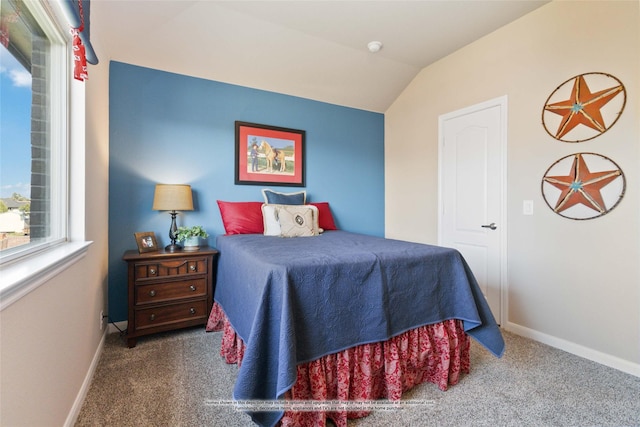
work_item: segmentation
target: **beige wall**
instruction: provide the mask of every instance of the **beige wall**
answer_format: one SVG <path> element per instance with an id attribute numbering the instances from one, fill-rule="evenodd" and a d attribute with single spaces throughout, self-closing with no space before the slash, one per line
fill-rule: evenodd
<path id="1" fill-rule="evenodd" d="M 443 114 L 504 95 L 508 96 L 508 175 L 507 186 L 508 284 L 505 328 L 630 372 L 640 375 L 640 248 L 639 167 L 640 15 L 638 2 L 563 2 L 555 1 L 422 70 L 386 113 L 385 157 L 386 171 L 386 236 L 428 243 L 437 243 L 438 166 L 438 117 Z M 540 191 L 540 178 L 553 162 L 574 152 L 596 152 L 611 158 L 624 170 L 627 182 L 626 194 L 618 207 L 603 217 L 587 221 L 573 221 L 558 216 L 546 206 Z M 550 138 L 541 124 L 542 107 L 552 90 L 571 77 L 586 72 L 607 72 L 619 78 L 627 89 L 627 103 L 624 112 L 613 128 L 593 140 L 578 144 L 563 143 Z M 522 200 L 534 200 L 534 216 L 522 216 Z"/>
<path id="2" fill-rule="evenodd" d="M 386 236 L 430 243 L 437 242 L 437 127 L 438 115 L 505 94 L 509 96 L 509 173 L 508 194 L 509 276 L 507 328 L 591 350 L 635 364 L 639 363 L 639 319 L 640 307 L 638 166 L 640 162 L 638 119 L 639 112 L 638 3 L 554 2 L 423 70 L 386 113 Z M 90 66 L 87 88 L 85 209 L 86 239 L 94 241 L 85 258 L 0 313 L 1 425 L 61 426 L 71 414 L 103 335 L 97 326 L 98 312 L 106 306 L 108 213 L 108 54 L 102 54 L 100 66 Z M 540 125 L 541 106 L 551 89 L 569 77 L 587 71 L 606 71 L 622 79 L 630 96 L 624 114 L 614 128 L 596 140 L 575 146 L 552 141 Z M 554 160 L 576 151 L 595 151 L 613 158 L 627 175 L 627 194 L 619 207 L 604 217 L 586 222 L 568 221 L 548 211 L 539 193 L 540 177 Z M 521 213 L 522 199 L 535 200 L 535 216 L 525 218 Z M 590 246 L 596 243 L 603 249 L 593 251 Z"/>
<path id="3" fill-rule="evenodd" d="M 86 180 L 79 187 L 86 204 L 85 217 L 86 239 L 93 242 L 84 258 L 5 309 L 0 314 L 0 426 L 60 426 L 72 420 L 74 411 L 80 410 L 82 388 L 101 343 L 104 331 L 100 331 L 98 318 L 101 310 L 106 313 L 107 290 L 108 176 L 108 60 L 101 65 L 89 67 L 90 78 L 86 85 L 87 108 L 86 127 Z"/>

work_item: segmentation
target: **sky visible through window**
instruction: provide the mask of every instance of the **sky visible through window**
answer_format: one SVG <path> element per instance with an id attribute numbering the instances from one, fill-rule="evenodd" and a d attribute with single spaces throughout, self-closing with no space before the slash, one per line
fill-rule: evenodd
<path id="1" fill-rule="evenodd" d="M 16 193 L 30 198 L 31 142 L 30 143 L 31 123 L 31 75 L 7 50 L 4 46 L 0 45 L 0 198 L 7 198 Z"/>

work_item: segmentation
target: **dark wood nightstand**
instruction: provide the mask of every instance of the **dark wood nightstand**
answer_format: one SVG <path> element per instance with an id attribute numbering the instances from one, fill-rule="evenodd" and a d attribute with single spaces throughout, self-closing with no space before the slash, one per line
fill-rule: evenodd
<path id="1" fill-rule="evenodd" d="M 219 253 L 215 248 L 202 247 L 197 251 L 167 252 L 163 251 L 143 253 L 133 250 L 125 252 L 122 259 L 128 263 L 128 316 L 127 343 L 128 347 L 135 347 L 138 337 L 145 335 L 197 325 L 206 324 L 212 307 L 215 278 L 215 262 Z"/>

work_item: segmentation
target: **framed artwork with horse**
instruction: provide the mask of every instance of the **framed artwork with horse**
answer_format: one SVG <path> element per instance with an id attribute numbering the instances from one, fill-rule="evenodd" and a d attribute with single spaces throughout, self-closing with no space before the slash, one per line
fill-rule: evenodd
<path id="1" fill-rule="evenodd" d="M 235 121 L 235 184 L 261 185 L 270 184 L 285 186 L 305 186 L 304 164 L 305 136 L 305 131 L 301 130 L 251 123 Z"/>

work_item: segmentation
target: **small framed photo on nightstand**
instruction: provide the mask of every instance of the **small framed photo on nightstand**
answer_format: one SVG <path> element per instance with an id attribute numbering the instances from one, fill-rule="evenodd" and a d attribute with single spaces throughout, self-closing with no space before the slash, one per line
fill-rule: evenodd
<path id="1" fill-rule="evenodd" d="M 134 233 L 139 252 L 142 253 L 158 251 L 158 247 L 156 239 L 154 232 L 137 232 Z"/>

